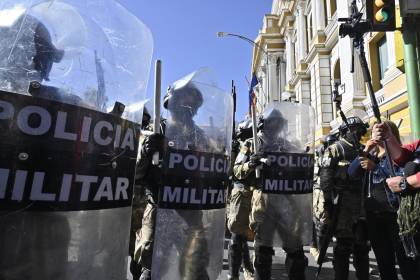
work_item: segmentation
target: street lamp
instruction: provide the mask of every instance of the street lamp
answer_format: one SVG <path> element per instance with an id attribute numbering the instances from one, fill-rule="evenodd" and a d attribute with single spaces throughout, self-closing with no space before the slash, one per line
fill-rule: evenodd
<path id="1" fill-rule="evenodd" d="M 255 42 L 253 40 L 241 35 L 225 32 L 217 32 L 217 37 L 221 38 L 230 36 L 231 37 L 235 37 L 243 40 L 253 45 L 254 46 L 265 55 L 266 60 L 265 62 L 266 66 L 267 80 L 267 95 L 268 103 L 270 100 L 270 77 L 269 60 L 269 56 L 268 52 Z"/>

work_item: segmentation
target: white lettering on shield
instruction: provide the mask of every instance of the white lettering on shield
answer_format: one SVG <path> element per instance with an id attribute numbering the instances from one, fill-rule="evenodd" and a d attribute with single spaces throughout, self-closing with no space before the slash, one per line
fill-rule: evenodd
<path id="1" fill-rule="evenodd" d="M 76 117 L 74 112 L 57 111 L 57 114 L 53 114 L 45 108 L 41 106 L 26 106 L 17 111 L 12 103 L 0 100 L 0 120 L 9 120 L 15 122 L 18 129 L 24 134 L 32 136 L 44 136 L 51 132 L 53 138 L 64 140 L 77 142 L 77 141 L 86 143 L 91 142 L 101 146 L 107 146 L 112 144 L 116 148 L 118 147 L 122 149 L 128 148 L 133 151 L 135 150 L 135 133 L 132 127 L 123 128 L 119 125 L 108 121 L 102 120 L 94 122 L 92 118 L 87 116 L 80 117 Z M 74 119 L 82 119 L 81 123 L 74 124 Z M 70 130 L 71 124 L 76 127 L 73 132 Z"/>
<path id="2" fill-rule="evenodd" d="M 129 199 L 128 191 L 130 183 L 128 178 L 122 177 L 113 178 L 105 176 L 106 177 L 75 174 L 63 174 L 60 185 L 51 187 L 46 179 L 48 173 L 39 171 L 30 172 L 26 170 L 17 170 L 13 172 L 9 169 L 0 168 L 0 200 L 23 201 L 25 193 L 29 193 L 29 201 L 67 202 L 71 201 L 74 202 L 107 201 L 117 201 Z M 11 192 L 11 195 L 6 195 Z"/>
<path id="3" fill-rule="evenodd" d="M 162 202 L 167 203 L 187 204 L 202 205 L 212 205 L 225 204 L 226 200 L 227 191 L 225 189 L 203 188 L 177 187 L 165 186 L 163 188 Z"/>
<path id="4" fill-rule="evenodd" d="M 312 190 L 312 180 L 283 180 L 269 179 L 265 179 L 264 187 L 265 191 L 272 192 L 286 192 L 284 193 L 291 192 L 308 192 Z"/>

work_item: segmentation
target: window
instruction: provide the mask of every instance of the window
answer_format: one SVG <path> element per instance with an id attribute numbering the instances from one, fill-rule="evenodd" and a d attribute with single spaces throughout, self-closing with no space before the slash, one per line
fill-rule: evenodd
<path id="1" fill-rule="evenodd" d="M 379 80 L 381 80 L 384 78 L 384 74 L 388 67 L 389 61 L 388 62 L 387 43 L 386 36 L 383 36 L 377 43 L 377 47 L 378 51 L 377 52 L 378 56 L 379 76 Z"/>

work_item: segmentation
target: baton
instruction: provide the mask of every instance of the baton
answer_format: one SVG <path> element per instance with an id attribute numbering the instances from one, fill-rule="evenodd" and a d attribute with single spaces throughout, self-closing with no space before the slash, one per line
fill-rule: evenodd
<path id="1" fill-rule="evenodd" d="M 155 82 L 154 86 L 155 91 L 154 92 L 154 117 L 153 132 L 157 134 L 160 134 L 160 117 L 161 95 L 161 60 L 156 60 L 155 65 Z M 158 165 L 159 163 L 159 152 L 155 152 L 153 155 L 152 162 L 153 165 Z"/>
<path id="2" fill-rule="evenodd" d="M 256 111 L 255 104 L 252 104 L 251 106 L 251 110 L 252 124 L 253 138 L 254 152 L 255 154 L 258 150 L 257 130 Z M 260 178 L 260 169 L 257 167 L 255 170 L 256 178 Z"/>

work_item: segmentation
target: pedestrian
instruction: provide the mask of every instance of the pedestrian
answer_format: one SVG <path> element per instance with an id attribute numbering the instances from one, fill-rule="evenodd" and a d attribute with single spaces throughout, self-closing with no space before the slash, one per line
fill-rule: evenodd
<path id="1" fill-rule="evenodd" d="M 417 271 L 415 263 L 412 259 L 406 257 L 403 246 L 398 233 L 397 213 L 399 206 L 399 196 L 391 192 L 386 183 L 386 179 L 391 175 L 383 142 L 376 142 L 374 133 L 372 139 L 368 140 L 363 151 L 364 155 L 360 156 L 354 160 L 349 168 L 349 177 L 363 177 L 364 181 L 366 218 L 367 219 L 368 235 L 370 241 L 377 260 L 380 275 L 382 280 L 398 280 L 398 276 L 396 268 L 396 259 L 404 280 L 409 280 L 420 279 L 420 275 Z M 388 126 L 399 144 L 401 144 L 400 135 L 397 127 L 392 121 L 383 122 Z"/>
<path id="2" fill-rule="evenodd" d="M 392 131 L 386 123 L 377 124 L 373 127 L 374 139 L 377 143 L 386 142 L 388 147 L 389 154 L 395 163 L 404 168 L 404 173 L 387 179 L 386 181 L 388 186 L 391 191 L 400 195 L 401 199 L 398 214 L 399 234 L 404 246 L 405 252 L 407 256 L 414 259 L 416 263 L 417 273 L 420 273 L 420 257 L 419 253 L 420 243 L 420 165 L 420 138 L 411 143 L 404 145 L 400 145 L 397 139 L 392 133 Z"/>
<path id="3" fill-rule="evenodd" d="M 367 125 L 358 117 L 348 117 L 348 126 L 344 123 L 339 126 L 340 139 L 330 146 L 331 154 L 327 153 L 324 155 L 323 164 L 320 173 L 320 185 L 324 192 L 325 200 L 325 207 L 329 212 L 329 216 L 337 215 L 337 225 L 330 224 L 337 241 L 333 251 L 334 258 L 333 263 L 335 275 L 335 279 L 344 280 L 348 280 L 349 270 L 350 255 L 353 255 L 353 264 L 356 270 L 356 275 L 359 280 L 364 280 L 369 279 L 369 255 L 370 248 L 367 237 L 366 226 L 364 219 L 364 210 L 361 204 L 361 195 L 362 179 L 359 177 L 352 177 L 348 176 L 348 168 L 351 162 L 358 156 L 361 137 L 367 132 Z M 339 201 L 338 206 L 333 208 L 335 198 Z M 331 209 L 335 209 L 336 213 L 332 213 Z"/>

